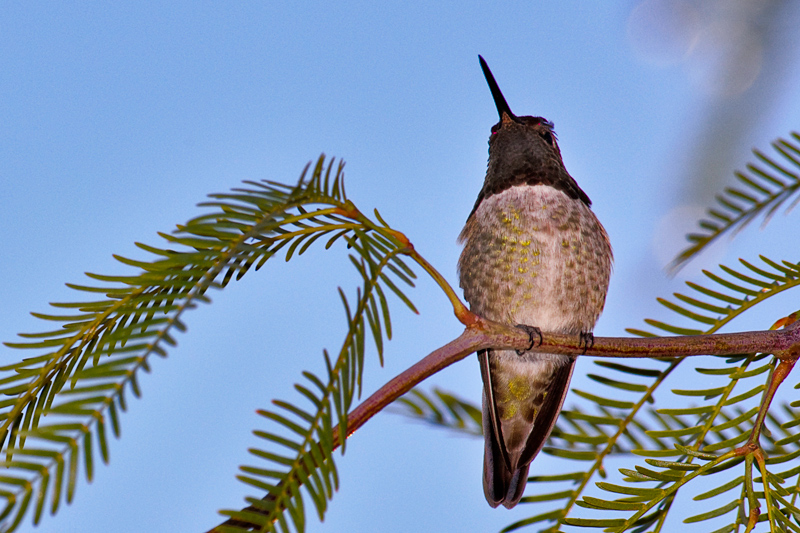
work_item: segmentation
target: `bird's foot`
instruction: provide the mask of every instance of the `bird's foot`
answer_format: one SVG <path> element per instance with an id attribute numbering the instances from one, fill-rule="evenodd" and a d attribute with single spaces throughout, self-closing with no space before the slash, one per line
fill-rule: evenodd
<path id="1" fill-rule="evenodd" d="M 594 337 L 592 332 L 580 332 L 579 347 L 583 346 L 583 355 L 588 350 L 592 348 L 594 344 Z"/>
<path id="2" fill-rule="evenodd" d="M 543 341 L 542 332 L 538 327 L 530 326 L 522 324 L 519 324 L 514 326 L 525 331 L 529 334 L 530 338 L 530 343 L 529 347 L 525 350 L 516 350 L 517 355 L 523 355 L 524 353 L 537 345 L 537 343 L 534 336 L 538 336 L 538 344 L 541 345 Z"/>

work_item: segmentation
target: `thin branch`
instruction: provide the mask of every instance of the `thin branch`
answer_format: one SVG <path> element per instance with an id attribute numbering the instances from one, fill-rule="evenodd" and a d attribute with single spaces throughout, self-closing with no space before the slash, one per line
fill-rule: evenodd
<path id="1" fill-rule="evenodd" d="M 458 338 L 436 350 L 391 380 L 349 413 L 347 432 L 348 437 L 361 427 L 373 416 L 428 377 L 479 350 L 491 348 L 526 350 L 538 352 L 601 357 L 644 358 L 668 358 L 701 355 L 737 355 L 745 353 L 772 353 L 783 361 L 795 361 L 800 355 L 800 321 L 793 323 L 784 329 L 735 333 L 691 336 L 635 338 L 601 337 L 595 338 L 592 346 L 587 349 L 578 336 L 544 333 L 541 342 L 531 347 L 531 336 L 521 329 L 486 320 L 467 312 L 470 316 L 466 321 L 470 324 Z M 230 519 L 219 526 L 235 526 L 248 529 L 254 527 L 240 520 Z M 246 507 L 245 512 L 262 513 L 255 506 Z M 333 444 L 333 450 L 341 445 L 335 433 Z M 791 364 L 778 366 L 788 374 Z"/>
<path id="2" fill-rule="evenodd" d="M 594 339 L 594 343 L 587 351 L 581 348 L 578 337 L 548 333 L 544 334 L 542 345 L 536 345 L 531 351 L 572 355 L 585 355 L 597 357 L 636 358 L 667 358 L 702 355 L 712 355 L 725 356 L 752 353 L 771 353 L 780 359 L 790 359 L 800 354 L 800 321 L 782 330 L 753 331 L 727 334 L 719 334 L 688 336 L 635 338 L 615 337 L 599 337 Z"/>
<path id="3" fill-rule="evenodd" d="M 548 353 L 560 353 L 570 355 L 585 355 L 598 357 L 657 358 L 703 355 L 734 355 L 759 352 L 772 353 L 783 359 L 796 359 L 800 352 L 800 321 L 786 329 L 725 334 L 675 337 L 631 338 L 595 338 L 593 346 L 587 350 L 580 345 L 580 339 L 576 336 L 544 333 L 542 343 L 530 348 L 530 336 L 520 329 L 480 319 L 479 325 L 467 328 L 458 338 L 433 352 L 383 386 L 349 414 L 347 436 L 351 435 L 374 415 L 428 377 L 476 351 L 489 348 L 509 348 Z"/>

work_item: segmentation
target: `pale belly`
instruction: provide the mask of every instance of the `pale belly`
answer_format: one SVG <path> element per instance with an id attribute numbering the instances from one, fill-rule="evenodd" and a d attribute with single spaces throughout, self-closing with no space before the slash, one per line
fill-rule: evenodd
<path id="1" fill-rule="evenodd" d="M 483 200 L 464 228 L 460 237 L 465 246 L 459 261 L 459 273 L 461 286 L 473 312 L 490 319 L 512 324 L 527 324 L 548 331 L 571 334 L 591 331 L 603 307 L 610 277 L 612 256 L 607 234 L 588 206 L 551 187 L 543 185 L 513 187 Z"/>

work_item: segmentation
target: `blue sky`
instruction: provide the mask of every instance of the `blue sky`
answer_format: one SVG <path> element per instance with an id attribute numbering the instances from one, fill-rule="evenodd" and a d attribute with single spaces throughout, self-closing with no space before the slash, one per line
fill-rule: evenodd
<path id="1" fill-rule="evenodd" d="M 799 75 L 792 53 L 772 62 L 765 52 L 750 81 L 716 92 L 705 75 L 715 55 L 699 45 L 709 15 L 688 13 L 690 35 L 666 39 L 640 20 L 659 2 L 573 2 L 324 3 L 257 2 L 85 3 L 5 3 L 0 18 L 0 229 L 0 339 L 46 328 L 27 312 L 47 310 L 47 302 L 76 300 L 64 282 L 84 282 L 83 272 L 127 273 L 110 254 L 143 258 L 134 241 L 160 245 L 156 231 L 168 231 L 200 212 L 195 206 L 208 193 L 228 190 L 247 178 L 295 182 L 303 166 L 321 153 L 345 159 L 348 194 L 365 213 L 375 208 L 456 286 L 457 236 L 484 178 L 489 130 L 497 115 L 476 57 L 485 56 L 513 111 L 554 120 L 566 166 L 590 197 L 610 236 L 616 259 L 606 310 L 594 333 L 614 337 L 646 317 L 669 318 L 654 297 L 668 295 L 704 268 L 758 251 L 785 259 L 786 241 L 766 239 L 753 227 L 733 247 L 720 246 L 671 280 L 664 273 L 665 258 L 680 248 L 682 230 L 704 202 L 692 207 L 690 163 L 711 119 L 733 106 L 743 122 L 734 157 L 715 171 L 726 178 L 752 158 L 748 151 L 800 127 L 800 102 L 791 96 Z M 74 503 L 44 521 L 35 531 L 204 531 L 220 521 L 216 510 L 240 506 L 248 489 L 233 478 L 256 442 L 250 431 L 264 424 L 254 413 L 275 398 L 297 399 L 291 388 L 303 369 L 322 371 L 322 348 L 337 349 L 345 332 L 337 285 L 353 294 L 356 280 L 342 248 L 311 253 L 287 265 L 279 261 L 212 295 L 213 303 L 186 316 L 189 329 L 166 360 L 153 361 L 153 372 L 142 379 L 143 397 L 122 417 L 122 439 L 112 442 L 110 466 L 97 469 L 93 484 L 81 483 Z M 381 414 L 352 438 L 340 463 L 341 487 L 322 526 L 311 516 L 310 531 L 493 531 L 527 515 L 526 509 L 492 510 L 484 501 L 481 485 L 482 442 L 435 431 L 391 414 Z M 369 392 L 461 331 L 443 295 L 426 279 L 409 294 L 421 310 L 419 317 L 395 304 L 394 335 L 382 369 L 371 354 L 364 388 Z M 430 380 L 478 402 L 481 378 L 472 357 Z M 775 79 L 768 103 L 753 96 L 762 84 Z M 735 329 L 766 328 L 774 315 L 767 315 Z M 3 346 L 2 361 L 12 361 L 21 355 Z M 795 35 L 778 49 L 800 50 Z M 781 216 L 772 224 L 788 230 L 792 221 Z M 582 359 L 578 373 L 592 364 Z"/>

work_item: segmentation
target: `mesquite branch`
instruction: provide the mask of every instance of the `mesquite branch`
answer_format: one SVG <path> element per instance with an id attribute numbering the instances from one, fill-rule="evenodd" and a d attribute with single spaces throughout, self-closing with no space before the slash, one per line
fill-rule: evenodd
<path id="1" fill-rule="evenodd" d="M 351 412 L 348 416 L 348 436 L 362 426 L 367 420 L 429 376 L 479 350 L 490 348 L 528 349 L 538 352 L 602 357 L 643 358 L 665 358 L 704 355 L 735 355 L 747 353 L 771 353 L 780 359 L 793 362 L 800 356 L 800 322 L 796 322 L 785 329 L 724 334 L 672 337 L 628 338 L 610 337 L 595 337 L 593 346 L 586 350 L 578 336 L 544 333 L 541 343 L 531 348 L 531 340 L 528 333 L 520 329 L 482 319 L 478 319 L 455 340 L 438 349 L 387 383 Z"/>
<path id="2" fill-rule="evenodd" d="M 705 355 L 738 355 L 748 353 L 772 353 L 782 361 L 772 381 L 770 400 L 800 355 L 800 320 L 780 330 L 755 331 L 738 333 L 691 336 L 637 338 L 596 337 L 592 346 L 587 349 L 579 337 L 543 332 L 542 341 L 531 348 L 531 336 L 524 330 L 483 319 L 464 310 L 458 317 L 467 327 L 459 337 L 431 353 L 402 373 L 391 380 L 349 413 L 347 432 L 348 437 L 384 408 L 428 377 L 475 352 L 486 348 L 528 350 L 547 353 L 556 353 L 579 356 L 635 358 L 666 358 Z M 234 525 L 246 528 L 250 525 L 240 520 L 231 519 L 220 525 Z M 758 429 L 754 428 L 753 436 L 748 442 L 751 448 L 736 450 L 740 453 L 752 452 L 752 442 L 757 436 Z M 258 509 L 251 506 L 243 511 L 259 513 Z M 335 433 L 334 449 L 341 445 Z M 765 414 L 769 401 L 760 409 Z"/>

